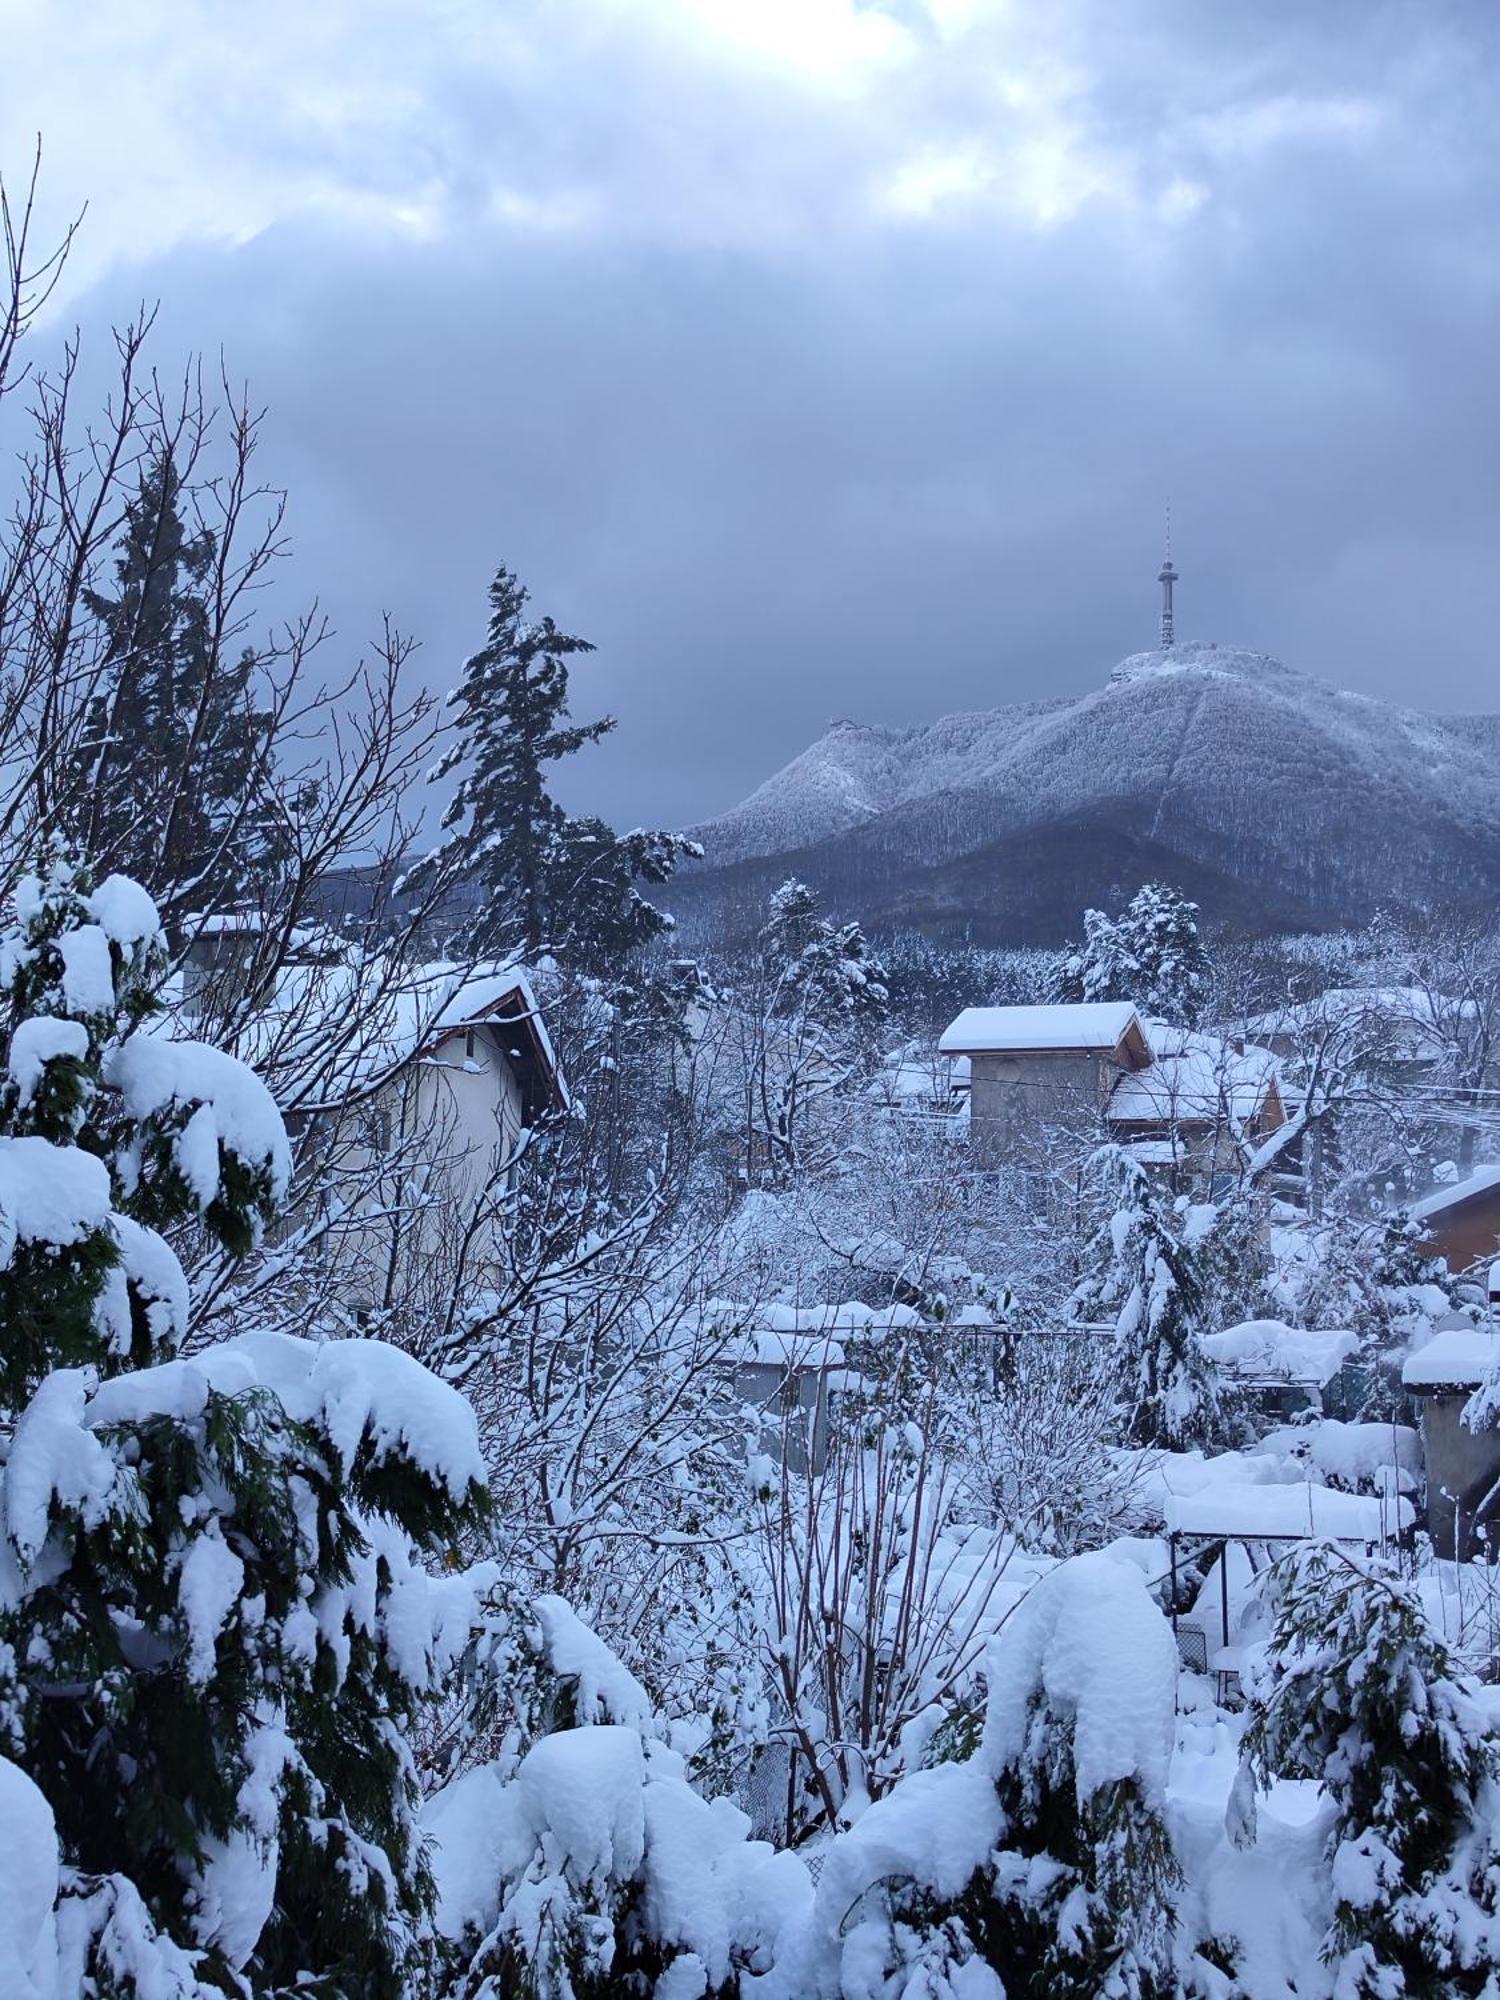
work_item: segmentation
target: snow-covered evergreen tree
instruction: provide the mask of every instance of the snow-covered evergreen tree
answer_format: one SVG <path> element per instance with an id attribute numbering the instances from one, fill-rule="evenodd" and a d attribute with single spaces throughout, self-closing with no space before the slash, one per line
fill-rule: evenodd
<path id="1" fill-rule="evenodd" d="M 1493 1995 L 1500 1951 L 1500 1844 L 1496 1844 L 1500 1750 L 1472 1683 L 1462 1678 L 1411 1589 L 1392 1565 L 1327 1544 L 1310 1544 L 1282 1558 L 1269 1575 L 1274 1631 L 1263 1662 L 1251 1679 L 1238 1796 L 1241 1838 L 1253 1831 L 1253 1779 L 1300 1778 L 1319 1782 L 1334 1811 L 1329 1843 L 1334 1919 L 1323 1946 L 1340 2000 L 1440 2000 L 1440 1996 Z"/>
<path id="2" fill-rule="evenodd" d="M 187 1282 L 160 1229 L 196 1225 L 232 1251 L 253 1242 L 284 1190 L 290 1163 L 281 1120 L 263 1085 L 240 1063 L 203 1044 L 172 1040 L 150 1017 L 164 949 L 150 898 L 122 877 L 98 887 L 57 859 L 18 887 L 17 924 L 0 945 L 0 973 L 9 1007 L 6 1080 L 0 1110 L 0 1415 L 7 1438 L 0 1486 L 0 1746 L 34 1781 L 52 1812 L 63 1863 L 56 1928 L 67 1977 L 100 1995 L 304 1991 L 369 2000 L 406 1995 L 427 1954 L 431 1882 L 417 1828 L 412 1726 L 469 1638 L 477 1577 L 427 1575 L 420 1553 L 450 1550 L 485 1511 L 484 1470 L 471 1411 L 406 1355 L 365 1341 L 314 1343 L 261 1331 L 173 1359 L 188 1314 Z"/>
<path id="3" fill-rule="evenodd" d="M 1219 1216 L 1215 1207 L 1172 1199 L 1124 1149 L 1107 1146 L 1095 1156 L 1094 1168 L 1112 1213 L 1094 1245 L 1095 1269 L 1075 1293 L 1074 1308 L 1083 1317 L 1113 1321 L 1120 1357 L 1122 1432 L 1128 1442 L 1178 1449 L 1220 1440 L 1227 1419 L 1216 1375 L 1198 1342 L 1208 1290 L 1209 1243 Z"/>
<path id="4" fill-rule="evenodd" d="M 812 1889 L 799 1860 L 748 1838 L 750 1821 L 725 1798 L 706 1801 L 691 1788 L 642 1687 L 560 1599 L 543 1596 L 499 1636 L 511 1658 L 501 1674 L 514 1718 L 519 1689 L 530 1695 L 496 1758 L 465 1772 L 428 1802 L 423 1819 L 438 1849 L 438 1928 L 444 1940 L 443 2000 L 485 2000 L 514 1993 L 536 2000 L 604 2000 L 634 1994 L 728 2000 L 742 1992 L 741 1970 L 767 1971 L 805 1913 Z M 795 1991 L 784 1979 L 772 1990 Z"/>
<path id="5" fill-rule="evenodd" d="M 994 1764 L 1006 1829 L 996 1857 L 986 1955 L 1006 1979 L 1007 1991 L 1152 1996 L 1172 1992 L 1172 1907 L 1180 1876 L 1164 1814 L 1177 1662 L 1170 1628 L 1135 1573 L 1105 1554 L 1076 1557 L 1042 1580 L 1002 1631 L 988 1664 L 989 1697 L 982 1754 Z M 1100 1649 L 1097 1635 L 1107 1628 L 1110 1646 Z M 1129 1688 L 1123 1711 L 1113 1704 Z"/>
<path id="6" fill-rule="evenodd" d="M 1181 1878 L 1164 1816 L 1177 1664 L 1171 1631 L 1136 1570 L 1105 1553 L 1075 1557 L 1041 1578 L 1001 1629 L 986 1659 L 987 1696 L 982 1731 L 970 1757 L 908 1775 L 831 1844 L 819 1883 L 813 1940 L 828 1986 L 845 2000 L 999 2000 L 999 1995 L 1164 1996 L 1175 1993 L 1173 1903 Z"/>
<path id="7" fill-rule="evenodd" d="M 1091 908 L 1084 913 L 1084 943 L 1063 956 L 1056 973 L 1053 997 L 1064 1002 L 1128 1000 L 1148 1015 L 1186 1026 L 1196 1025 L 1208 997 L 1211 967 L 1199 931 L 1197 906 L 1163 883 L 1142 885 L 1117 919 Z"/>
<path id="8" fill-rule="evenodd" d="M 599 818 L 570 816 L 550 793 L 547 767 L 608 734 L 616 725 L 610 716 L 583 725 L 569 721 L 569 659 L 594 650 L 590 641 L 561 632 L 550 617 L 528 619 L 529 592 L 503 565 L 489 587 L 491 611 L 486 645 L 467 661 L 463 682 L 448 698 L 457 718 L 457 735 L 432 774 L 435 783 L 458 771 L 459 782 L 442 821 L 446 837 L 412 872 L 413 881 L 440 863 L 473 883 L 482 899 L 474 937 L 481 950 L 517 943 L 532 961 L 543 952 L 598 970 L 665 929 L 670 921 L 637 892 L 635 881 L 665 882 L 682 854 L 699 852 L 695 844 L 668 833 L 635 831 L 619 837 Z"/>
<path id="9" fill-rule="evenodd" d="M 823 916 L 817 893 L 805 883 L 790 878 L 773 893 L 766 922 L 759 935 L 762 966 L 760 1031 L 753 1061 L 752 1093 L 773 1172 L 786 1173 L 799 1165 L 803 1129 L 810 1107 L 869 1070 L 889 1008 L 882 966 L 872 956 L 858 923 L 836 924 Z"/>
<path id="10" fill-rule="evenodd" d="M 166 449 L 144 470 L 120 539 L 114 595 L 87 590 L 84 600 L 102 632 L 104 657 L 101 680 L 91 702 L 77 767 L 67 776 L 69 815 L 81 848 L 99 875 L 118 871 L 148 887 L 170 927 L 182 916 L 233 906 L 274 843 L 268 816 L 269 774 L 263 769 L 272 719 L 255 699 L 256 655 L 234 645 L 215 600 L 218 543 L 210 528 L 191 530 L 183 518 L 186 501 L 172 453 Z"/>

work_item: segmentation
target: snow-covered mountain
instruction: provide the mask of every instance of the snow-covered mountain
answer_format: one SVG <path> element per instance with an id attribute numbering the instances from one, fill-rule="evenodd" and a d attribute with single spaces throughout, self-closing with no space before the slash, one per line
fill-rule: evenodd
<path id="1" fill-rule="evenodd" d="M 1500 716 L 1437 717 L 1332 688 L 1261 653 L 1188 643 L 1123 660 L 1101 688 L 1084 695 L 950 717 L 906 731 L 841 722 L 727 814 L 694 830 L 708 852 L 687 899 L 747 905 L 768 877 L 792 865 L 871 920 L 911 920 L 1013 941 L 1044 941 L 1069 931 L 1084 903 L 1131 891 L 1146 875 L 1165 875 L 1204 900 L 1207 914 L 1262 926 L 1327 925 L 1363 920 L 1377 908 L 1483 903 L 1500 895 Z"/>

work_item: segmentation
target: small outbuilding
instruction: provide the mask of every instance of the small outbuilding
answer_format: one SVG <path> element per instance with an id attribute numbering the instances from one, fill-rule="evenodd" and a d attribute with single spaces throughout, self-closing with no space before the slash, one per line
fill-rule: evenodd
<path id="1" fill-rule="evenodd" d="M 1276 1550 L 1301 1541 L 1323 1538 L 1378 1549 L 1410 1528 L 1415 1514 L 1410 1501 L 1399 1496 L 1371 1497 L 1311 1483 L 1215 1483 L 1193 1493 L 1170 1496 L 1165 1511 L 1173 1606 L 1177 1601 L 1180 1569 L 1187 1563 L 1205 1570 L 1190 1610 L 1173 1614 L 1173 1627 L 1184 1666 L 1216 1676 L 1221 1702 L 1233 1698 L 1247 1645 L 1260 1635 L 1262 1609 L 1256 1581 Z"/>
<path id="2" fill-rule="evenodd" d="M 737 1337 L 726 1356 L 732 1365 L 735 1399 L 757 1418 L 756 1450 L 797 1474 L 821 1475 L 827 1464 L 832 1396 L 846 1379 L 844 1350 L 828 1331 L 787 1332 L 758 1326 Z"/>
<path id="3" fill-rule="evenodd" d="M 1473 1428 L 1464 1418 L 1476 1391 L 1500 1376 L 1500 1330 L 1478 1327 L 1454 1314 L 1454 1324 L 1442 1327 L 1403 1364 L 1403 1385 L 1420 1409 L 1420 1426 L 1426 1471 L 1428 1528 L 1438 1556 L 1463 1561 L 1479 1553 L 1496 1554 L 1488 1531 L 1500 1508 L 1500 1429 Z"/>
<path id="4" fill-rule="evenodd" d="M 1127 1002 L 967 1008 L 942 1034 L 938 1048 L 944 1056 L 967 1058 L 970 1066 L 970 1120 L 974 1139 L 1008 1152 L 1024 1149 L 1048 1128 L 1098 1121 L 1120 1076 L 1148 1068 L 1153 1056 L 1138 1011 Z"/>

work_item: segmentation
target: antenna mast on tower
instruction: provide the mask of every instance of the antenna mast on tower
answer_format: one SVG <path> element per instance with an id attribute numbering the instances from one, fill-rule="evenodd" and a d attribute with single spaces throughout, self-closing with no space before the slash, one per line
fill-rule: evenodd
<path id="1" fill-rule="evenodd" d="M 1166 514 L 1165 552 L 1163 565 L 1157 577 L 1163 591 L 1160 622 L 1160 645 L 1162 650 L 1170 650 L 1174 643 L 1173 587 L 1178 575 L 1172 563 L 1170 502 L 1167 502 Z"/>

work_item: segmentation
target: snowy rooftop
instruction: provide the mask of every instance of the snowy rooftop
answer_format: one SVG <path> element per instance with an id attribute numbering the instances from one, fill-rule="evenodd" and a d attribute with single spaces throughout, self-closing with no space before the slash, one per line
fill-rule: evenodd
<path id="1" fill-rule="evenodd" d="M 279 1091 L 285 1096 L 299 1091 L 299 1071 L 307 1077 L 306 1087 L 328 1102 L 376 1089 L 415 1055 L 432 1051 L 448 1035 L 482 1025 L 526 1053 L 543 1096 L 566 1107 L 568 1090 L 526 967 L 514 962 L 462 966 L 441 960 L 413 968 L 389 966 L 378 960 L 371 963 L 293 964 L 282 969 L 271 1003 L 251 1026 L 252 1053 L 262 1062 L 273 1062 Z"/>
<path id="2" fill-rule="evenodd" d="M 876 1308 L 858 1300 L 802 1306 L 771 1303 L 757 1306 L 713 1298 L 696 1309 L 696 1317 L 707 1335 L 721 1329 L 727 1337 L 723 1352 L 727 1359 L 793 1368 L 838 1366 L 844 1362 L 843 1339 L 874 1339 L 892 1333 L 933 1330 L 912 1307 L 900 1303 Z"/>
<path id="3" fill-rule="evenodd" d="M 1379 1542 L 1409 1525 L 1415 1516 L 1410 1502 L 1358 1495 L 1315 1484 L 1217 1484 L 1191 1494 L 1170 1497 L 1164 1509 L 1168 1534 L 1276 1539 L 1327 1538 L 1368 1543 Z"/>
<path id="4" fill-rule="evenodd" d="M 1442 1330 L 1406 1360 L 1402 1373 L 1404 1387 L 1418 1392 L 1449 1388 L 1474 1388 L 1490 1379 L 1500 1367 L 1500 1332 L 1473 1327 Z"/>
<path id="5" fill-rule="evenodd" d="M 1267 1050 L 1252 1047 L 1239 1052 L 1223 1039 L 1151 1021 L 1142 1024 L 1153 1058 L 1150 1067 L 1120 1077 L 1111 1095 L 1106 1116 L 1114 1123 L 1214 1123 L 1222 1119 L 1238 1124 L 1249 1123 L 1262 1112 L 1277 1080 L 1277 1061 Z"/>
<path id="6" fill-rule="evenodd" d="M 1414 1219 L 1422 1220 L 1444 1213 L 1468 1200 L 1487 1193 L 1500 1186 L 1500 1163 L 1490 1163 L 1480 1167 L 1463 1179 L 1436 1189 L 1412 1206 L 1410 1212 Z"/>
<path id="7" fill-rule="evenodd" d="M 1382 1024 L 1396 1047 L 1413 1059 L 1435 1058 L 1442 1053 L 1447 1032 L 1455 1020 L 1473 1015 L 1473 1004 L 1413 986 L 1332 987 L 1311 999 L 1287 1002 L 1246 1022 L 1246 1032 L 1255 1040 L 1297 1036 L 1309 1030 L 1362 1021 Z"/>
<path id="8" fill-rule="evenodd" d="M 1129 1002 L 987 1007 L 966 1008 L 945 1030 L 938 1045 L 943 1054 L 983 1053 L 1009 1051 L 1113 1050 L 1133 1025 L 1141 1029 L 1137 1011 Z"/>

